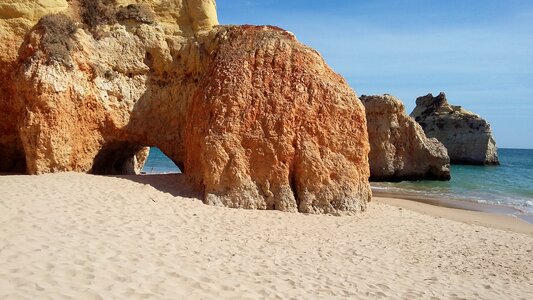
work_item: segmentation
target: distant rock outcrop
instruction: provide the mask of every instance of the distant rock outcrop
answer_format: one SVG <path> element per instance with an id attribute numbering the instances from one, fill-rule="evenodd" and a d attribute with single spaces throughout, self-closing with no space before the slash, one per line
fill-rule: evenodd
<path id="1" fill-rule="evenodd" d="M 20 51 L 13 84 L 19 105 L 24 108 L 24 116 L 17 121 L 28 170 L 32 174 L 65 171 L 101 173 L 126 173 L 133 158 L 137 158 L 145 146 L 156 146 L 175 162 L 196 187 L 204 191 L 204 203 L 239 208 L 272 209 L 313 213 L 352 213 L 364 210 L 370 198 L 368 155 L 369 149 L 364 108 L 344 79 L 332 71 L 316 51 L 300 44 L 291 33 L 274 27 L 262 26 L 217 26 L 213 0 L 145 1 L 126 1 L 134 5 L 110 6 L 101 1 L 78 0 L 76 9 L 42 18 L 28 35 Z M 166 10 L 160 5 L 172 5 Z"/>
<path id="2" fill-rule="evenodd" d="M 388 94 L 381 96 L 361 96 L 360 98 L 366 109 L 370 147 L 369 162 L 372 181 L 389 181 L 420 180 L 425 179 L 450 180 L 450 161 L 446 149 L 440 142 L 433 138 L 427 138 L 422 128 L 411 118 L 405 112 L 403 102 Z"/>
<path id="3" fill-rule="evenodd" d="M 498 165 L 499 163 L 496 146 L 489 123 L 481 117 L 458 106 L 449 105 L 444 93 L 440 93 L 436 98 L 431 94 L 421 97 L 416 100 L 416 107 L 411 115 L 423 128 L 427 136 L 436 138 L 446 146 L 452 163 L 459 164 L 490 165 Z"/>

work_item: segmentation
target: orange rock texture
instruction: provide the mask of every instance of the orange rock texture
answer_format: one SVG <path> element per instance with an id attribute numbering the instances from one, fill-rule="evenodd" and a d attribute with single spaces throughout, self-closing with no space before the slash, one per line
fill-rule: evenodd
<path id="1" fill-rule="evenodd" d="M 261 26 L 214 26 L 213 1 L 188 0 L 184 12 L 195 15 L 191 19 L 174 16 L 177 24 L 174 28 L 168 15 L 161 22 L 154 5 L 138 4 L 124 7 L 96 7 L 96 11 L 110 12 L 109 18 L 93 20 L 83 1 L 71 12 L 43 17 L 27 37 L 19 52 L 19 66 L 14 72 L 14 92 L 24 112 L 18 123 L 29 174 L 65 171 L 103 173 L 125 173 L 132 160 L 142 159 L 145 147 L 156 146 L 174 161 L 198 188 L 204 191 L 205 203 L 236 208 L 271 209 L 294 212 L 348 214 L 364 210 L 370 198 L 368 155 L 369 149 L 364 108 L 344 79 L 330 69 L 316 51 L 300 44 L 292 34 L 278 28 Z"/>
<path id="2" fill-rule="evenodd" d="M 19 136 L 18 127 L 18 119 L 21 114 L 20 109 L 13 96 L 12 83 L 8 79 L 16 64 L 18 47 L 22 42 L 25 31 L 29 30 L 30 26 L 25 27 L 24 22 L 20 24 L 6 20 L 0 19 L 0 49 L 0 89 L 0 172 L 12 172 L 21 173 L 25 172 L 26 165 L 23 147 Z"/>
<path id="3" fill-rule="evenodd" d="M 219 29 L 215 42 L 215 49 L 200 82 L 200 89 L 195 92 L 187 115 L 189 119 L 185 128 L 187 153 L 185 159 L 185 171 L 191 173 L 195 181 L 204 185 L 206 189 L 206 203 L 245 208 L 275 209 L 313 213 L 332 213 L 363 210 L 370 197 L 368 182 L 368 141 L 363 107 L 342 78 L 330 70 L 316 52 L 299 44 L 291 34 L 280 29 L 268 27 L 232 27 Z"/>
<path id="4" fill-rule="evenodd" d="M 0 45 L 0 147 L 0 172 L 11 172 L 22 173 L 26 170 L 24 152 L 18 131 L 18 118 L 21 114 L 13 96 L 12 83 L 9 79 L 12 72 L 16 65 L 19 48 L 23 41 L 25 33 L 29 31 L 34 23 L 30 15 L 34 15 L 34 13 L 23 9 L 25 6 L 16 5 L 13 1 L 0 2 Z"/>

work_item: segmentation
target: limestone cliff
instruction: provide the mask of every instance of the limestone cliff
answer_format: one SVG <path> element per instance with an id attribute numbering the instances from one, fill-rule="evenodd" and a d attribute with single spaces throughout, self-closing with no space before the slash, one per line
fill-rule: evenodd
<path id="1" fill-rule="evenodd" d="M 81 1 L 67 13 L 45 16 L 27 36 L 19 52 L 19 65 L 13 77 L 19 104 L 25 110 L 18 123 L 29 174 L 64 171 L 101 173 L 124 172 L 129 162 L 146 146 L 157 146 L 181 168 L 197 188 L 204 191 L 204 201 L 209 204 L 240 208 L 272 209 L 313 213 L 351 213 L 364 210 L 370 198 L 368 156 L 369 148 L 364 109 L 347 83 L 329 68 L 317 52 L 300 44 L 292 34 L 278 28 L 261 26 L 215 26 L 214 1 L 197 0 L 173 1 L 133 1 L 134 5 L 113 6 L 99 1 Z M 175 5 L 176 10 L 159 9 L 158 2 Z"/>
<path id="2" fill-rule="evenodd" d="M 26 34 L 43 16 L 56 13 L 62 12 L 63 25 L 56 28 L 50 28 L 44 47 L 48 59 L 57 60 L 69 64 L 68 48 L 73 46 L 68 39 L 64 42 L 60 33 L 65 30 L 66 21 L 71 20 L 71 30 L 75 30 L 74 22 L 81 22 L 90 23 L 84 25 L 109 25 L 118 21 L 127 24 L 135 23 L 136 19 L 143 17 L 144 11 L 138 7 L 153 9 L 149 13 L 160 22 L 168 33 L 177 36 L 190 36 L 209 29 L 218 24 L 215 2 L 211 0 L 155 0 L 70 0 L 0 0 L 0 38 L 2 42 L 0 46 L 0 78 L 12 78 L 14 68 L 17 64 L 18 52 Z M 1 80 L 0 85 L 0 172 L 14 172 L 21 173 L 26 171 L 26 161 L 18 127 L 19 123 L 19 118 L 23 116 L 25 108 L 21 106 L 19 101 L 15 101 L 13 91 L 14 83 L 10 80 Z M 142 169 L 148 148 L 143 148 L 137 153 L 124 160 L 124 165 L 106 168 L 106 172 L 113 173 L 136 174 Z M 48 18 L 42 21 L 41 28 L 47 24 L 52 26 L 57 24 L 58 18 Z"/>
<path id="3" fill-rule="evenodd" d="M 21 115 L 20 108 L 14 100 L 12 89 L 12 83 L 9 79 L 16 64 L 18 54 L 18 50 L 23 41 L 24 36 L 37 21 L 40 18 L 45 14 L 57 12 L 67 8 L 67 0 L 0 0 L 0 79 L 0 122 L 0 172 L 15 172 L 20 173 L 24 172 L 26 167 L 24 152 L 18 131 L 18 117 Z"/>
<path id="4" fill-rule="evenodd" d="M 444 93 L 440 93 L 436 98 L 431 94 L 421 97 L 416 100 L 416 106 L 411 115 L 423 128 L 427 136 L 436 138 L 446 146 L 452 163 L 461 164 L 488 165 L 499 165 L 496 144 L 492 134 L 490 124 L 479 116 L 458 106 L 449 105 Z"/>
<path id="5" fill-rule="evenodd" d="M 370 145 L 369 164 L 370 164 L 371 180 L 378 181 L 396 181 L 429 179 L 450 180 L 450 161 L 446 149 L 440 142 L 433 138 L 427 138 L 422 128 L 411 118 L 405 112 L 403 102 L 388 94 L 381 96 L 361 96 L 360 98 L 365 107 L 367 120 Z"/>

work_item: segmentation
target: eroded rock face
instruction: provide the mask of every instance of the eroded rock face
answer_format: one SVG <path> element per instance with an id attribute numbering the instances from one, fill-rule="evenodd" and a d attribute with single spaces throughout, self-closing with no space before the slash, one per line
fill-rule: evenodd
<path id="1" fill-rule="evenodd" d="M 186 8 L 191 18 L 168 15 L 160 23 L 153 5 L 137 7 L 134 11 L 148 9 L 156 15 L 155 21 L 143 17 L 113 18 L 120 10 L 110 8 L 112 15 L 90 25 L 88 21 L 72 30 L 73 22 L 64 15 L 44 17 L 27 38 L 20 51 L 20 64 L 15 77 L 18 97 L 26 112 L 19 125 L 30 174 L 64 171 L 110 173 L 109 167 L 122 172 L 130 159 L 146 146 L 157 146 L 178 165 L 196 186 L 205 192 L 205 203 L 238 208 L 272 209 L 313 213 L 351 213 L 364 210 L 370 198 L 368 157 L 369 147 L 363 106 L 343 79 L 329 68 L 317 52 L 298 43 L 292 34 L 278 28 L 246 26 L 214 27 L 215 20 L 210 14 L 215 5 L 213 1 L 188 0 Z M 82 5 L 72 18 L 89 19 Z M 168 20 L 185 20 L 174 25 Z M 169 1 L 178 4 L 186 1 Z"/>
<path id="2" fill-rule="evenodd" d="M 24 39 L 25 35 L 37 21 L 39 18 L 48 13 L 56 12 L 66 8 L 67 4 L 66 0 L 0 0 L 0 79 L 0 122 L 0 172 L 10 172 L 21 173 L 25 172 L 26 166 L 24 151 L 18 132 L 18 121 L 21 114 L 21 109 L 18 104 L 14 99 L 12 88 L 12 83 L 9 79 L 14 68 L 15 68 L 18 54 L 18 50 Z"/>
<path id="3" fill-rule="evenodd" d="M 364 210 L 370 197 L 368 186 L 368 141 L 363 107 L 342 78 L 330 70 L 316 52 L 298 43 L 291 34 L 277 28 L 261 27 L 231 27 L 219 29 L 215 41 L 216 49 L 200 82 L 201 88 L 195 92 L 188 113 L 185 168 L 197 182 L 202 183 L 206 189 L 206 203 L 237 207 L 320 213 L 354 212 Z"/>
<path id="4" fill-rule="evenodd" d="M 461 164 L 488 165 L 499 165 L 496 145 L 489 123 L 478 115 L 463 109 L 459 106 L 449 105 L 444 93 L 440 93 L 436 98 L 431 94 L 421 97 L 416 100 L 417 105 L 411 115 L 422 127 L 428 137 L 434 137 L 444 144 L 448 151 L 452 163 Z"/>
<path id="5" fill-rule="evenodd" d="M 59 33 L 68 31 L 68 25 L 73 33 L 76 29 L 74 21 L 65 15 L 72 16 L 78 14 L 79 1 L 71 1 L 74 5 L 70 8 L 67 0 L 0 0 L 0 41 L 0 77 L 7 79 L 0 81 L 0 172 L 21 173 L 26 172 L 26 157 L 19 131 L 19 126 L 25 116 L 25 106 L 18 100 L 14 90 L 16 83 L 10 79 L 14 76 L 15 69 L 21 64 L 17 60 L 19 53 L 19 49 L 24 40 L 25 36 L 30 30 L 43 16 L 60 12 L 66 13 L 60 19 L 66 21 L 57 28 L 52 28 L 48 39 L 43 41 L 48 59 L 62 61 L 71 59 L 68 52 L 73 45 L 68 40 L 62 41 L 62 37 Z M 142 154 L 149 148 L 143 148 L 139 152 L 128 158 L 129 164 L 125 164 L 124 174 L 138 173 L 142 168 L 147 156 Z M 100 1 L 87 1 L 93 4 Z"/>
<path id="6" fill-rule="evenodd" d="M 406 114 L 403 102 L 388 94 L 380 96 L 361 96 L 360 98 L 366 109 L 370 147 L 369 159 L 371 175 L 371 180 L 378 181 L 395 181 L 428 179 L 445 180 L 450 180 L 450 161 L 446 149 L 437 139 L 427 138 L 421 126 Z"/>

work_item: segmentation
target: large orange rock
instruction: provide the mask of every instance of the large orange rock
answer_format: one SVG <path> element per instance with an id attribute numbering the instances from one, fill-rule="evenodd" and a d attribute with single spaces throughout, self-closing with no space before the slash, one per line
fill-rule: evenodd
<path id="1" fill-rule="evenodd" d="M 232 27 L 218 29 L 212 54 L 207 60 L 208 64 L 201 78 L 199 88 L 194 94 L 187 113 L 185 171 L 206 188 L 206 203 L 245 208 L 275 209 L 313 213 L 337 213 L 363 210 L 370 197 L 368 182 L 368 141 L 363 107 L 343 79 L 328 68 L 318 53 L 298 43 L 291 34 L 280 29 L 268 27 Z"/>
<path id="2" fill-rule="evenodd" d="M 111 18 L 81 26 L 65 15 L 54 15 L 43 18 L 28 36 L 20 51 L 20 64 L 15 79 L 16 92 L 25 114 L 19 123 L 21 138 L 25 151 L 28 172 L 34 174 L 63 171 L 103 173 L 120 173 L 127 169 L 125 165 L 146 146 L 157 146 L 180 167 L 197 188 L 205 191 L 205 203 L 232 207 L 338 214 L 364 211 L 370 198 L 368 155 L 369 149 L 364 108 L 353 91 L 340 76 L 332 71 L 316 51 L 300 44 L 292 34 L 278 28 L 246 26 L 205 28 L 212 22 L 208 13 L 196 13 L 201 22 L 192 21 L 192 32 L 169 30 L 170 23 L 161 24 L 143 13 L 148 9 L 155 13 L 151 6 L 138 6 L 121 13 L 132 18 L 119 18 L 110 23 Z"/>

